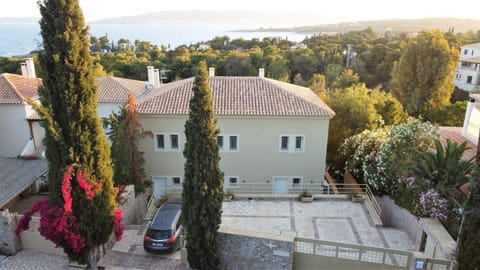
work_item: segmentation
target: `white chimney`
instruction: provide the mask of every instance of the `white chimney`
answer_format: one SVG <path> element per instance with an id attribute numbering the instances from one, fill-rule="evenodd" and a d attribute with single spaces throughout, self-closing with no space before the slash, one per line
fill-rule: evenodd
<path id="1" fill-rule="evenodd" d="M 259 76 L 260 78 L 264 78 L 265 71 L 264 68 L 259 68 Z"/>
<path id="2" fill-rule="evenodd" d="M 33 78 L 37 77 L 36 76 L 34 63 L 33 58 L 27 58 L 26 61 L 26 66 L 28 77 Z"/>
<path id="3" fill-rule="evenodd" d="M 160 85 L 160 76 L 159 69 L 153 69 L 153 86 L 155 87 L 159 87 Z"/>
<path id="4" fill-rule="evenodd" d="M 25 61 L 26 59 L 25 63 L 21 63 L 21 71 L 23 76 L 26 77 L 31 78 L 35 78 L 36 76 L 34 63 L 33 58 L 26 58 Z"/>
<path id="5" fill-rule="evenodd" d="M 152 66 L 147 66 L 147 74 L 148 84 L 150 85 L 154 85 L 154 71 L 153 73 L 154 67 Z"/>
<path id="6" fill-rule="evenodd" d="M 20 66 L 21 64 L 21 68 L 22 76 L 27 77 L 28 77 L 27 68 L 26 63 L 21 63 Z"/>
<path id="7" fill-rule="evenodd" d="M 215 68 L 211 67 L 209 67 L 209 77 L 214 77 L 215 75 Z"/>

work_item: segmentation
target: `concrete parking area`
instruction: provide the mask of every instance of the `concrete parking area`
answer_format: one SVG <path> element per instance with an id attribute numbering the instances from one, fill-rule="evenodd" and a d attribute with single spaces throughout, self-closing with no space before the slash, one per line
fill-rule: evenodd
<path id="1" fill-rule="evenodd" d="M 223 203 L 222 227 L 227 227 L 268 233 L 291 234 L 301 237 L 380 247 L 407 250 L 415 250 L 414 239 L 404 231 L 394 228 L 376 227 L 363 203 L 355 203 L 345 199 L 325 199 L 317 200 L 311 203 L 304 203 L 292 200 L 260 200 L 236 200 Z"/>

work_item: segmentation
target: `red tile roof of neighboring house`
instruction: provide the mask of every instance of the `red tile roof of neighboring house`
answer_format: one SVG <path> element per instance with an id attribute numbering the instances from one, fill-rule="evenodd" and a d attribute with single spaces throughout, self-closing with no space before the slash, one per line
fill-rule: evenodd
<path id="1" fill-rule="evenodd" d="M 219 115 L 246 116 L 291 116 L 314 117 L 325 117 L 330 118 L 334 116 L 334 112 L 314 93 L 310 89 L 270 79 L 258 77 L 226 77 L 218 76 L 209 78 L 209 83 L 212 91 L 215 114 Z M 189 101 L 192 96 L 193 78 L 189 78 L 165 84 L 148 92 L 138 100 L 139 105 L 138 108 L 140 114 L 149 115 L 157 114 L 176 115 L 184 115 L 188 114 L 189 108 Z"/>
<path id="2" fill-rule="evenodd" d="M 0 103 L 7 104 L 21 104 L 28 98 L 35 100 L 38 100 L 38 87 L 42 84 L 42 80 L 39 78 L 29 78 L 21 75 L 6 73 L 0 74 Z M 137 96 L 145 90 L 144 82 L 142 81 L 113 77 L 101 77 L 96 80 L 99 87 L 99 103 L 123 103 L 127 101 L 129 92 L 136 96 Z"/>
<path id="3" fill-rule="evenodd" d="M 30 78 L 15 74 L 5 73 L 0 74 L 0 103 L 7 104 L 22 104 L 25 100 L 29 98 L 34 100 L 38 100 L 38 94 L 37 90 L 41 83 L 41 79 L 37 78 Z"/>
<path id="4" fill-rule="evenodd" d="M 461 135 L 462 127 L 440 127 L 440 140 L 445 146 L 447 139 L 458 144 L 462 144 L 463 142 L 467 142 L 467 146 L 471 149 L 467 149 L 464 153 L 461 159 L 468 160 L 476 156 L 477 146 L 472 142 L 467 139 Z"/>
<path id="5" fill-rule="evenodd" d="M 142 93 L 145 89 L 145 84 L 143 81 L 114 77 L 111 76 L 107 77 L 102 77 L 97 79 L 96 81 L 99 87 L 99 103 L 123 103 L 127 102 L 128 94 L 132 93 L 135 97 Z"/>

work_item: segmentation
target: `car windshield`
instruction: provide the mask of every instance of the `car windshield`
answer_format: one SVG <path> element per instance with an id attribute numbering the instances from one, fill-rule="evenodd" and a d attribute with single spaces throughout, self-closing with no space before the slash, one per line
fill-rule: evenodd
<path id="1" fill-rule="evenodd" d="M 158 230 L 148 229 L 146 233 L 146 236 L 153 239 L 158 240 L 162 240 L 167 239 L 171 237 L 171 234 L 169 230 Z"/>

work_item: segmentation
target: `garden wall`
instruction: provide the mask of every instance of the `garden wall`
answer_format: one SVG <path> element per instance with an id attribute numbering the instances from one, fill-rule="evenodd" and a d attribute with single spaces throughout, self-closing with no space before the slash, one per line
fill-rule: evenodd
<path id="1" fill-rule="evenodd" d="M 218 247 L 220 263 L 220 269 L 266 269 L 291 270 L 293 266 L 293 258 L 294 236 L 275 235 L 256 232 L 239 230 L 226 228 L 219 228 Z"/>
<path id="2" fill-rule="evenodd" d="M 399 228 L 404 230 L 414 239 L 415 245 L 415 249 L 418 250 L 420 246 L 422 235 L 423 228 L 418 219 L 408 211 L 398 206 L 389 196 L 377 197 L 376 198 L 382 209 L 382 220 L 385 227 L 390 227 Z"/>
<path id="3" fill-rule="evenodd" d="M 16 227 L 16 213 L 11 213 L 7 210 L 0 212 L 0 254 L 8 255 L 12 255 L 16 253 L 21 247 L 21 245 L 18 237 L 15 237 L 13 233 Z"/>
<path id="4" fill-rule="evenodd" d="M 140 224 L 144 217 L 146 213 L 146 209 L 147 199 L 149 196 L 150 189 L 148 189 L 144 192 L 137 195 L 135 194 L 134 185 L 126 186 L 124 193 L 120 195 L 120 207 L 123 211 L 124 225 L 136 224 Z"/>

